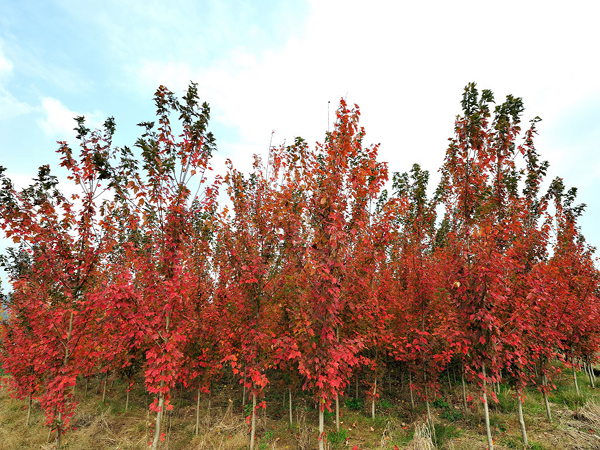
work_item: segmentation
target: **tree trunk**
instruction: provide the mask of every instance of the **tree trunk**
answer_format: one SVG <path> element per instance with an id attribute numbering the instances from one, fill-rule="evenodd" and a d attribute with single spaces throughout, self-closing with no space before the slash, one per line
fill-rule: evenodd
<path id="1" fill-rule="evenodd" d="M 156 419 L 154 437 L 151 450 L 157 450 L 159 445 L 159 440 L 161 432 L 161 425 L 163 413 L 165 397 L 164 393 L 162 392 L 164 385 L 164 381 L 165 380 L 161 379 L 160 386 L 159 398 L 158 411 Z M 165 336 L 169 336 L 168 335 L 170 324 L 170 316 L 169 314 L 166 315 L 165 332 Z M 166 345 L 167 342 L 167 337 L 162 339 Z M 161 375 L 165 375 L 162 372 L 161 370 Z"/>
<path id="2" fill-rule="evenodd" d="M 59 424 L 56 431 L 57 432 L 56 441 L 56 449 L 59 450 L 61 449 L 61 428 Z M 58 414 L 58 420 L 60 425 L 61 417 L 61 413 Z"/>
<path id="3" fill-rule="evenodd" d="M 465 413 L 466 414 L 468 414 L 468 407 L 467 402 L 466 387 L 464 373 L 464 366 L 461 375 L 462 386 L 463 398 L 463 405 Z"/>
<path id="4" fill-rule="evenodd" d="M 210 414 L 212 395 L 212 384 L 209 384 L 209 394 L 207 410 L 206 418 L 207 422 L 207 426 L 210 427 Z"/>
<path id="5" fill-rule="evenodd" d="M 580 396 L 580 391 L 578 386 L 578 382 L 576 374 L 576 372 L 574 364 L 572 366 L 572 371 L 573 375 L 574 383 L 576 390 L 578 396 Z"/>
<path id="6" fill-rule="evenodd" d="M 358 374 L 356 375 L 355 386 L 355 399 L 358 400 L 359 394 L 359 385 Z"/>
<path id="7" fill-rule="evenodd" d="M 589 365 L 589 358 L 587 358 L 586 368 L 587 370 L 588 377 L 590 382 L 590 386 L 594 389 L 595 389 L 595 385 L 593 377 L 594 376 L 593 373 L 592 368 L 590 363 Z"/>
<path id="8" fill-rule="evenodd" d="M 519 420 L 523 441 L 524 448 L 528 448 L 528 441 L 527 434 L 524 421 L 522 407 L 521 392 L 517 391 L 517 396 L 518 410 Z"/>
<path id="9" fill-rule="evenodd" d="M 292 393 L 291 388 L 288 388 L 289 394 L 289 417 L 290 429 L 293 425 L 293 420 L 292 397 Z"/>
<path id="10" fill-rule="evenodd" d="M 256 395 L 254 392 L 252 395 L 253 402 L 252 419 L 252 424 L 250 440 L 250 450 L 254 450 L 254 446 L 256 427 Z"/>
<path id="11" fill-rule="evenodd" d="M 545 374 L 543 374 L 542 386 L 544 386 L 543 393 L 543 395 L 545 406 L 547 417 L 549 422 L 552 422 L 551 410 L 549 405 L 547 393 L 545 387 L 547 387 L 548 383 L 548 382 L 547 378 Z"/>
<path id="12" fill-rule="evenodd" d="M 28 426 L 30 425 L 30 421 L 32 405 L 32 394 L 29 395 L 28 405 L 27 420 L 26 425 Z"/>
<path id="13" fill-rule="evenodd" d="M 62 415 L 59 411 L 58 416 L 56 434 L 57 432 L 56 441 L 56 449 L 60 450 L 61 441 L 62 423 Z M 69 325 L 66 342 L 69 343 L 71 339 L 72 335 L 73 327 L 74 314 L 72 311 L 70 314 Z M 70 353 L 67 345 L 65 345 L 65 356 L 63 362 L 63 367 L 66 366 L 70 355 Z"/>
<path id="14" fill-rule="evenodd" d="M 197 399 L 196 416 L 195 435 L 197 436 L 199 432 L 199 423 L 200 403 L 200 388 L 198 388 L 197 393 Z"/>
<path id="15" fill-rule="evenodd" d="M 104 405 L 105 401 L 107 387 L 107 384 L 109 373 L 107 372 L 105 377 L 103 389 L 102 402 Z"/>
<path id="16" fill-rule="evenodd" d="M 482 364 L 483 380 L 483 400 L 485 421 L 487 437 L 488 445 L 488 450 L 493 450 L 493 442 L 491 432 L 488 403 L 486 390 L 487 384 L 485 367 L 485 363 Z"/>
<path id="17" fill-rule="evenodd" d="M 88 391 L 89 377 L 86 377 L 85 391 L 85 395 L 87 398 Z"/>
<path id="18" fill-rule="evenodd" d="M 164 385 L 161 380 L 161 391 L 159 394 L 158 411 L 156 419 L 155 428 L 154 438 L 152 444 L 152 450 L 157 450 L 159 445 L 160 434 L 162 418 L 163 414 L 164 402 L 164 393 L 162 392 L 162 388 Z"/>
<path id="19" fill-rule="evenodd" d="M 340 423 L 339 416 L 340 418 L 339 401 L 339 394 L 336 394 L 336 405 L 335 403 L 336 411 L 336 430 L 338 434 L 340 431 Z"/>
<path id="20" fill-rule="evenodd" d="M 128 409 L 129 400 L 130 396 L 130 390 L 128 389 L 126 393 L 126 400 L 125 411 L 129 410 Z"/>
<path id="21" fill-rule="evenodd" d="M 246 366 L 244 363 L 243 382 L 243 391 L 242 406 L 242 410 L 244 410 L 246 401 L 246 383 L 245 385 L 246 377 Z"/>
<path id="22" fill-rule="evenodd" d="M 374 421 L 375 417 L 375 400 L 377 392 L 377 378 L 375 378 L 374 387 L 372 398 L 372 406 L 371 410 L 372 414 L 372 418 Z"/>
<path id="23" fill-rule="evenodd" d="M 414 398 L 413 394 L 412 383 L 412 377 L 410 371 L 409 374 L 409 385 L 411 404 L 412 410 L 416 409 L 415 408 Z"/>
<path id="24" fill-rule="evenodd" d="M 325 446 L 324 425 L 324 412 L 323 408 L 324 406 L 322 402 L 319 405 L 319 450 L 325 450 Z"/>
<path id="25" fill-rule="evenodd" d="M 431 428 L 433 429 L 433 423 L 430 406 L 429 398 L 428 393 L 428 388 L 426 384 L 425 389 L 425 395 L 426 399 L 425 401 L 426 403 L 427 419 L 429 423 Z"/>

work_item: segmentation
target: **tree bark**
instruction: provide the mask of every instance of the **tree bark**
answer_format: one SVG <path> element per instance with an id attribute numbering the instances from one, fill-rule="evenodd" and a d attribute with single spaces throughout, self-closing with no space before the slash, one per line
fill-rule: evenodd
<path id="1" fill-rule="evenodd" d="M 574 364 L 572 366 L 572 373 L 573 375 L 574 383 L 576 390 L 578 396 L 580 396 L 580 391 L 578 386 L 578 382 L 576 374 L 576 372 Z"/>
<path id="2" fill-rule="evenodd" d="M 335 405 L 336 409 L 336 430 L 338 434 L 340 431 L 340 422 L 339 417 L 340 419 L 339 400 L 339 394 L 336 394 L 336 401 Z"/>
<path id="3" fill-rule="evenodd" d="M 244 411 L 246 400 L 246 383 L 245 385 L 246 377 L 246 366 L 244 363 L 243 382 L 243 391 L 242 404 L 242 408 Z"/>
<path id="4" fill-rule="evenodd" d="M 482 389 L 483 396 L 483 400 L 485 421 L 487 437 L 488 445 L 488 450 L 494 450 L 493 443 L 491 432 L 488 403 L 486 389 L 487 383 L 486 378 L 485 363 L 482 364 L 483 380 L 483 391 Z"/>
<path id="5" fill-rule="evenodd" d="M 548 383 L 547 377 L 544 373 L 542 379 L 542 386 L 544 386 L 543 393 L 543 395 L 545 406 L 547 417 L 549 422 L 552 422 L 551 410 L 549 405 L 547 393 L 545 387 L 547 387 Z"/>
<path id="6" fill-rule="evenodd" d="M 164 403 L 164 394 L 162 391 L 163 383 L 161 380 L 161 391 L 159 394 L 158 411 L 155 424 L 155 431 L 153 440 L 152 445 L 152 450 L 157 450 L 159 445 L 160 433 L 163 413 Z"/>
<path id="7" fill-rule="evenodd" d="M 409 385 L 411 404 L 412 410 L 416 409 L 415 408 L 414 398 L 413 394 L 412 383 L 412 377 L 410 371 L 409 374 Z"/>
<path id="8" fill-rule="evenodd" d="M 524 448 L 528 448 L 528 441 L 526 429 L 523 415 L 522 406 L 521 392 L 519 391 L 518 390 L 517 395 L 518 410 L 519 420 L 523 441 Z"/>
<path id="9" fill-rule="evenodd" d="M 324 425 L 324 416 L 323 405 L 321 402 L 319 405 L 319 450 L 325 450 L 325 446 Z"/>
<path id="10" fill-rule="evenodd" d="M 463 398 L 463 405 L 465 413 L 466 414 L 468 414 L 468 407 L 467 402 L 466 387 L 464 373 L 464 366 L 461 375 L 462 386 Z"/>
<path id="11" fill-rule="evenodd" d="M 252 420 L 252 424 L 250 440 L 250 450 L 254 450 L 255 435 L 256 429 L 256 395 L 254 392 L 252 395 L 253 403 Z"/>
<path id="12" fill-rule="evenodd" d="M 289 417 L 290 429 L 293 425 L 293 420 L 292 397 L 292 393 L 291 388 L 288 388 L 289 394 Z"/>
<path id="13" fill-rule="evenodd" d="M 197 397 L 196 416 L 195 435 L 197 436 L 199 432 L 199 423 L 200 417 L 199 419 L 200 409 L 200 388 L 198 388 L 197 393 Z"/>
<path id="14" fill-rule="evenodd" d="M 372 406 L 371 410 L 372 414 L 372 418 L 374 421 L 375 417 L 375 400 L 377 392 L 377 378 L 375 378 L 373 394 L 372 399 Z"/>
<path id="15" fill-rule="evenodd" d="M 28 405 L 27 420 L 26 425 L 28 426 L 30 425 L 30 421 L 32 405 L 32 394 L 29 395 Z"/>
<path id="16" fill-rule="evenodd" d="M 105 401 L 107 387 L 107 384 L 109 373 L 108 371 L 105 376 L 104 384 L 103 389 L 102 402 L 104 405 Z"/>
<path id="17" fill-rule="evenodd" d="M 210 427 L 210 414 L 212 395 L 212 383 L 210 383 L 209 386 L 209 395 L 208 400 L 207 411 L 206 416 L 207 426 Z"/>

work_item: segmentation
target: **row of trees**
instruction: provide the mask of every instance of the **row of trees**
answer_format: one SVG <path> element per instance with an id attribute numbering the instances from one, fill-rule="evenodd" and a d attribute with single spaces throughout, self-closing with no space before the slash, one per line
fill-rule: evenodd
<path id="1" fill-rule="evenodd" d="M 369 367 L 370 396 L 375 401 L 385 364 L 398 360 L 409 373 L 412 389 L 428 404 L 440 392 L 440 376 L 451 364 L 480 387 L 485 414 L 489 449 L 493 448 L 488 417 L 488 399 L 496 396 L 490 386 L 502 379 L 516 386 L 523 436 L 527 440 L 520 406 L 525 386 L 535 385 L 546 395 L 552 385 L 553 361 L 558 358 L 575 368 L 594 359 L 600 342 L 598 269 L 576 223 L 584 208 L 575 204 L 576 189 L 566 190 L 560 178 L 553 181 L 546 193 L 540 190 L 548 165 L 540 160 L 533 143 L 537 117 L 521 136 L 522 100 L 511 96 L 492 110 L 493 93 L 468 84 L 441 171 L 441 181 L 431 198 L 428 194 L 428 172 L 415 165 L 409 173 L 394 174 L 389 192 L 387 164 L 377 161 L 378 146 L 363 147 L 365 132 L 359 125 L 359 109 L 340 102 L 334 131 L 313 148 L 299 137 L 292 145 L 271 148 L 267 165 L 256 156 L 251 174 L 240 173 L 229 161 L 227 173 L 207 182 L 215 140 L 208 130 L 209 106 L 200 103 L 194 83 L 180 101 L 162 85 L 155 95 L 158 122 L 141 123 L 144 131 L 133 149 L 113 147 L 114 121 L 108 118 L 102 130 L 90 131 L 78 117 L 79 152 L 60 142 L 61 163 L 80 192 L 71 198 L 64 197 L 48 166 L 41 167 L 34 185 L 18 192 L 0 169 L 0 225 L 17 246 L 3 260 L 10 274 L 11 291 L 4 299 L 6 318 L 0 327 L 0 364 L 11 376 L 8 382 L 15 397 L 39 400 L 59 446 L 76 404 L 72 393 L 78 377 L 115 373 L 131 385 L 143 373 L 147 391 L 155 395 L 156 422 L 152 448 L 159 448 L 163 410 L 170 409 L 171 394 L 177 383 L 203 393 L 227 370 L 233 370 L 253 401 L 250 448 L 254 446 L 256 410 L 264 405 L 264 390 L 273 371 L 284 373 L 290 389 L 297 385 L 312 393 L 319 407 L 319 443 L 324 448 L 323 410 L 335 408 L 354 374 L 361 368 Z"/>

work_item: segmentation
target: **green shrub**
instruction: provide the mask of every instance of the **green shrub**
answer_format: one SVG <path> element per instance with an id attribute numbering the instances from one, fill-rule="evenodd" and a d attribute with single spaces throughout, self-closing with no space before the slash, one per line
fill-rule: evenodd
<path id="1" fill-rule="evenodd" d="M 348 398 L 350 399 L 346 399 L 345 404 L 346 407 L 351 410 L 358 411 L 362 410 L 363 406 L 363 401 L 360 399 L 356 399 Z"/>
<path id="2" fill-rule="evenodd" d="M 329 444 L 336 445 L 342 445 L 346 443 L 346 439 L 348 438 L 348 431 L 342 428 L 339 432 L 333 431 L 327 434 L 327 441 Z"/>

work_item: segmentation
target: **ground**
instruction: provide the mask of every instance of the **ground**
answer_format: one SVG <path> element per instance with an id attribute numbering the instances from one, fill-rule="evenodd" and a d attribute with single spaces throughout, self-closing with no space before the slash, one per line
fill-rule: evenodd
<path id="1" fill-rule="evenodd" d="M 468 387 L 475 399 L 466 415 L 462 408 L 462 389 L 452 378 L 450 387 L 446 384 L 443 395 L 431 405 L 435 424 L 435 435 L 429 438 L 430 431 L 425 426 L 425 407 L 418 402 L 412 411 L 407 384 L 385 382 L 374 421 L 370 414 L 370 403 L 363 398 L 354 399 L 354 389 L 342 400 L 340 433 L 336 433 L 333 413 L 325 413 L 329 448 L 388 449 L 425 449 L 432 448 L 462 450 L 486 449 L 483 409 L 473 386 Z M 86 393 L 84 380 L 80 380 L 76 390 L 76 397 L 80 403 L 63 440 L 63 448 L 71 450 L 114 449 L 147 449 L 153 434 L 154 416 L 147 407 L 154 399 L 145 394 L 141 385 L 131 393 L 129 408 L 125 412 L 125 385 L 118 380 L 109 380 L 105 402 L 102 402 L 101 379 L 92 379 Z M 213 390 L 209 402 L 209 395 L 202 395 L 199 435 L 195 435 L 196 411 L 196 393 L 178 389 L 173 396 L 173 409 L 164 420 L 165 439 L 160 448 L 164 450 L 203 449 L 247 449 L 249 440 L 249 427 L 246 422 L 248 406 L 242 407 L 242 390 L 233 380 L 222 380 Z M 541 395 L 535 390 L 528 391 L 524 409 L 526 425 L 531 449 L 600 449 L 600 390 L 592 389 L 583 373 L 579 373 L 580 396 L 575 391 L 570 370 L 556 377 L 557 390 L 550 395 L 553 421 L 548 423 Z M 259 412 L 256 450 L 287 449 L 307 450 L 317 448 L 317 411 L 310 396 L 301 392 L 294 393 L 293 408 L 293 425 L 289 425 L 288 400 L 283 398 L 284 389 L 275 382 L 266 390 L 267 409 Z M 0 392 L 0 450 L 51 449 L 53 440 L 38 404 L 34 403 L 30 423 L 27 427 L 27 401 L 13 400 L 4 388 Z M 523 448 L 513 389 L 506 385 L 500 385 L 499 403 L 490 403 L 494 443 L 497 450 Z"/>

